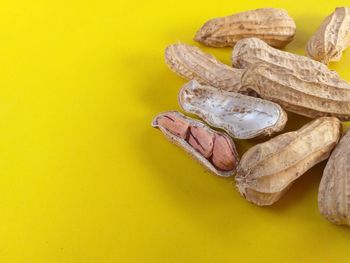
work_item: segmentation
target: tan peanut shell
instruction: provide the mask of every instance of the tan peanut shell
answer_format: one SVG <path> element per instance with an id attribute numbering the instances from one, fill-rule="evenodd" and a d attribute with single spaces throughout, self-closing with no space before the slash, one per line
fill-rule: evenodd
<path id="1" fill-rule="evenodd" d="M 248 150 L 242 157 L 237 168 L 236 185 L 239 192 L 249 201 L 257 205 L 270 205 L 276 202 L 290 187 L 295 180 L 316 164 L 328 158 L 331 151 L 338 142 L 341 132 L 341 123 L 337 118 L 331 117 L 323 117 L 314 120 L 304 126 L 297 131 L 285 133 L 273 138 L 266 142 L 256 145 Z"/>
<path id="2" fill-rule="evenodd" d="M 239 92 L 248 93 L 252 91 L 260 96 L 261 98 L 275 102 L 282 106 L 285 110 L 299 114 L 307 117 L 314 118 L 324 116 L 333 116 L 345 121 L 350 119 L 350 89 L 338 87 L 335 80 L 334 86 L 329 86 L 322 84 L 316 80 L 307 82 L 290 70 L 282 70 L 275 67 L 264 64 L 258 64 L 248 69 L 242 78 L 242 87 Z"/>
<path id="3" fill-rule="evenodd" d="M 350 225 L 350 130 L 348 130 L 332 153 L 328 161 L 323 174 L 319 188 L 318 201 L 319 210 L 324 217 L 335 224 Z"/>
<path id="4" fill-rule="evenodd" d="M 341 87 L 344 85 L 344 88 L 349 88 L 348 84 L 340 78 L 336 71 L 332 71 L 325 65 L 308 57 L 295 54 L 273 48 L 268 45 L 259 39 L 255 38 L 247 38 L 239 41 L 234 48 L 232 54 L 232 63 L 235 68 L 244 69 L 256 64 L 261 63 L 283 70 L 291 70 L 301 78 L 306 81 L 311 81 L 328 85 L 332 85 L 332 82 L 336 81 L 336 84 Z"/>
<path id="5" fill-rule="evenodd" d="M 234 143 L 230 137 L 223 133 L 212 129 L 202 122 L 185 116 L 177 111 L 169 111 L 157 115 L 152 122 L 152 126 L 161 130 L 165 137 L 175 144 L 181 147 L 193 157 L 207 169 L 216 175 L 224 177 L 232 176 L 235 171 L 239 158 Z"/>
<path id="6" fill-rule="evenodd" d="M 285 10 L 274 8 L 263 8 L 259 9 L 243 12 L 228 16 L 209 20 L 202 26 L 196 34 L 194 39 L 199 42 L 212 47 L 224 47 L 233 46 L 238 40 L 249 37 L 256 37 L 261 39 L 270 45 L 275 47 L 282 48 L 292 41 L 296 30 L 296 26 L 294 21 Z"/>
<path id="7" fill-rule="evenodd" d="M 278 104 L 268 101 L 232 92 L 229 92 L 212 87 L 199 84 L 197 81 L 193 80 L 183 86 L 179 93 L 179 104 L 186 112 L 194 114 L 206 121 L 210 125 L 224 130 L 233 137 L 239 139 L 248 139 L 267 136 L 280 131 L 284 128 L 287 120 L 287 115 L 284 111 Z"/>
<path id="8" fill-rule="evenodd" d="M 310 57 L 316 60 L 327 64 L 331 61 L 338 61 L 341 59 L 342 53 L 350 44 L 350 7 L 338 7 L 332 14 L 326 17 L 319 27 L 315 33 L 308 42 L 307 47 L 307 52 Z"/>
<path id="9" fill-rule="evenodd" d="M 237 91 L 240 86 L 240 79 L 241 75 L 244 71 L 243 70 L 235 69 L 219 61 L 213 56 L 205 53 L 198 48 L 197 47 L 179 43 L 168 46 L 165 51 L 165 60 L 167 65 L 175 72 L 179 75 L 189 80 L 195 79 L 202 84 L 208 84 L 218 88 L 230 91 Z"/>
<path id="10" fill-rule="evenodd" d="M 261 40 L 254 38 L 240 40 L 234 48 L 232 59 L 235 66 L 241 68 L 245 68 L 248 70 L 242 75 L 240 92 L 244 92 L 253 91 L 263 98 L 278 103 L 286 110 L 305 116 L 313 118 L 323 116 L 334 116 L 344 120 L 350 120 L 350 84 L 340 78 L 336 72 L 330 70 L 323 64 L 306 57 L 293 54 L 275 49 L 269 46 Z"/>

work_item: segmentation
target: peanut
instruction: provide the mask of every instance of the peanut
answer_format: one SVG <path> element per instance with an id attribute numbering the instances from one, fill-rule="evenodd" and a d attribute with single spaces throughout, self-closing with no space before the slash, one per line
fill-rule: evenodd
<path id="1" fill-rule="evenodd" d="M 239 192 L 249 201 L 258 205 L 270 205 L 276 202 L 289 189 L 293 182 L 313 166 L 329 157 L 331 151 L 337 143 L 341 134 L 341 123 L 337 118 L 331 117 L 324 117 L 316 119 L 305 125 L 297 131 L 285 133 L 273 138 L 266 142 L 256 145 L 251 148 L 243 155 L 237 168 L 236 185 Z"/>
<path id="2" fill-rule="evenodd" d="M 324 116 L 332 116 L 337 117 L 342 120 L 350 120 L 350 85 L 346 84 L 348 88 L 341 87 L 342 84 L 338 85 L 339 80 L 328 80 L 334 84 L 326 85 L 317 79 L 310 76 L 310 80 L 308 82 L 291 70 L 282 70 L 273 66 L 264 64 L 258 64 L 248 69 L 242 80 L 242 87 L 239 92 L 244 92 L 253 91 L 261 97 L 261 98 L 275 102 L 282 106 L 285 110 L 299 114 L 307 117 L 314 118 Z"/>
<path id="3" fill-rule="evenodd" d="M 261 63 L 275 67 L 281 70 L 291 70 L 300 78 L 306 81 L 311 81 L 315 82 L 315 80 L 321 84 L 332 85 L 332 82 L 337 81 L 337 85 L 342 85 L 339 87 L 349 87 L 345 81 L 341 81 L 338 74 L 334 71 L 329 70 L 327 66 L 308 57 L 295 54 L 273 48 L 268 45 L 259 39 L 255 38 L 247 38 L 239 41 L 233 50 L 232 55 L 232 63 L 235 68 L 245 69 L 256 64 Z"/>
<path id="4" fill-rule="evenodd" d="M 191 126 L 189 129 L 188 134 L 189 138 L 187 139 L 189 144 L 194 148 L 201 154 L 206 158 L 210 158 L 210 157 L 213 153 L 214 134 L 210 133 L 206 130 L 202 128 Z"/>
<path id="5" fill-rule="evenodd" d="M 232 139 L 225 134 L 213 130 L 203 123 L 185 116 L 178 112 L 175 111 L 171 112 L 167 112 L 157 115 L 152 123 L 152 126 L 160 129 L 169 140 L 181 147 L 208 169 L 215 174 L 220 176 L 227 177 L 233 174 L 239 158 Z"/>
<path id="6" fill-rule="evenodd" d="M 258 137 L 268 136 L 283 129 L 287 120 L 287 115 L 278 104 L 268 101 L 240 94 L 217 89 L 210 86 L 204 86 L 193 80 L 183 86 L 179 93 L 179 104 L 186 112 L 194 114 L 200 117 L 212 126 L 223 129 L 233 137 L 240 139 L 248 139 Z"/>
<path id="7" fill-rule="evenodd" d="M 171 113 L 165 114 L 160 118 L 157 121 L 158 124 L 163 127 L 166 127 L 168 131 L 175 135 L 184 139 L 186 138 L 189 127 L 189 123 L 182 119 L 177 117 L 178 116 L 174 113 L 170 112 Z"/>
<path id="8" fill-rule="evenodd" d="M 272 46 L 282 48 L 292 41 L 295 34 L 296 28 L 295 23 L 285 10 L 274 8 L 262 8 L 254 10 L 238 13 L 230 16 L 212 19 L 206 22 L 198 31 L 194 39 L 199 42 L 212 47 L 222 47 L 233 46 L 239 39 L 250 37 L 257 37 L 263 40 Z"/>
<path id="9" fill-rule="evenodd" d="M 194 79 L 203 84 L 208 84 L 218 88 L 230 91 L 237 91 L 240 86 L 240 81 L 241 75 L 245 70 L 234 69 L 225 64 L 222 63 L 212 56 L 201 51 L 199 48 L 185 44 L 175 44 L 167 47 L 165 51 L 165 60 L 168 66 L 175 72 L 186 79 L 190 80 Z"/>
<path id="10" fill-rule="evenodd" d="M 235 168 L 236 162 L 234 155 L 232 153 L 234 152 L 232 148 L 232 145 L 227 136 L 220 135 L 216 134 L 215 137 L 215 142 L 213 148 L 212 161 L 215 166 L 219 169 L 224 170 L 231 170 Z"/>
<path id="11" fill-rule="evenodd" d="M 243 75 L 241 92 L 246 92 L 252 90 L 263 98 L 279 103 L 284 109 L 312 118 L 323 116 L 336 116 L 343 120 L 350 120 L 350 84 L 340 78 L 338 74 L 334 71 L 330 71 L 326 65 L 307 57 L 293 54 L 275 49 L 269 46 L 261 40 L 254 38 L 239 40 L 233 51 L 232 59 L 234 66 L 248 71 Z"/>
<path id="12" fill-rule="evenodd" d="M 349 148 L 350 140 L 350 130 L 348 130 L 332 153 L 328 161 L 323 174 L 319 188 L 318 201 L 319 210 L 324 217 L 335 224 L 350 225 L 350 146 Z"/>
<path id="13" fill-rule="evenodd" d="M 332 14 L 326 17 L 319 27 L 314 35 L 312 36 L 307 45 L 307 52 L 310 57 L 316 60 L 327 64 L 331 61 L 339 61 L 341 58 L 343 50 L 347 48 L 350 44 L 350 7 L 338 7 Z"/>

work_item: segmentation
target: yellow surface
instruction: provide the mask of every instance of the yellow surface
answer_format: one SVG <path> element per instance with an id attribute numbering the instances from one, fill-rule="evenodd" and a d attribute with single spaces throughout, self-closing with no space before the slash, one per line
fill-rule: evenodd
<path id="1" fill-rule="evenodd" d="M 296 182 L 290 191 L 275 206 L 260 208 L 250 204 L 240 197 L 230 180 L 220 179 L 209 174 L 180 149 L 168 143 L 160 132 L 150 127 L 151 118 L 159 112 L 178 108 L 177 91 L 185 81 L 171 72 L 164 63 L 163 52 L 166 45 L 179 41 L 194 44 L 192 38 L 196 30 L 209 18 L 261 7 L 284 7 L 296 21 L 298 31 L 294 42 L 288 46 L 287 50 L 302 54 L 306 42 L 323 18 L 337 6 L 345 5 L 347 1 L 226 1 L 219 0 L 211 1 L 45 1 L 2 1 L 0 12 L 0 201 L 0 262 L 88 263 L 123 262 L 169 263 L 177 262 L 349 262 L 350 228 L 333 226 L 319 215 L 317 205 L 317 190 L 324 163 L 317 166 Z M 350 50 L 343 55 L 342 62 L 331 64 L 346 79 L 350 80 Z M 229 64 L 231 50 L 204 48 Z M 299 128 L 307 119 L 290 115 L 288 130 Z M 237 142 L 240 154 L 255 142 Z"/>

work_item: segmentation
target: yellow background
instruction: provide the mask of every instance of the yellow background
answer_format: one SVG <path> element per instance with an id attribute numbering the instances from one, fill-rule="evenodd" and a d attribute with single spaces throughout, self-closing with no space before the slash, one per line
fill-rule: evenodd
<path id="1" fill-rule="evenodd" d="M 207 19 L 259 7 L 284 7 L 296 21 L 298 34 L 286 50 L 303 54 L 304 46 L 323 18 L 337 6 L 346 5 L 348 1 L 198 1 L 181 0 L 175 1 L 122 1 L 118 0 L 80 1 L 15 0 L 2 2 L 0 6 L 0 227 L 0 263 L 25 262 L 65 263 L 142 262 L 158 263 L 185 262 L 349 262 L 350 228 L 331 225 L 319 214 L 317 206 L 317 189 L 325 163 L 318 165 L 302 177 L 280 201 L 272 207 L 260 208 L 248 203 L 238 194 L 230 180 L 220 179 L 209 174 L 180 149 L 168 143 L 160 132 L 150 127 L 151 120 L 159 112 L 178 108 L 177 92 L 185 81 L 170 71 L 164 63 L 163 52 L 167 45 L 180 41 L 198 45 L 191 40 L 195 32 Z M 350 81 L 350 54 L 348 50 L 340 62 L 330 66 Z M 231 49 L 217 49 L 203 48 L 229 64 Z M 287 130 L 297 129 L 309 120 L 291 114 Z M 237 142 L 240 154 L 257 141 Z"/>

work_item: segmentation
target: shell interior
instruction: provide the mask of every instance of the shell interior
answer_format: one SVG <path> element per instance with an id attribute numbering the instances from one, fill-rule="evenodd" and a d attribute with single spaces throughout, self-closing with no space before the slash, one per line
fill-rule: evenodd
<path id="1" fill-rule="evenodd" d="M 281 115 L 283 112 L 277 104 L 257 98 L 251 97 L 245 95 L 219 90 L 210 86 L 204 86 L 195 81 L 191 81 L 182 88 L 179 95 L 179 102 L 185 111 L 198 115 L 212 126 L 223 129 L 235 138 L 242 139 L 247 139 L 259 136 L 265 132 L 265 130 L 276 125 L 280 120 Z"/>

